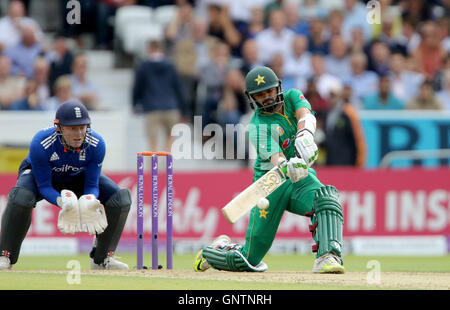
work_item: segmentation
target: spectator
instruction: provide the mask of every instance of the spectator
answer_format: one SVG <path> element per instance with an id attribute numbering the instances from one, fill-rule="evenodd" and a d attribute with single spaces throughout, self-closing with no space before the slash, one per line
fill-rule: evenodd
<path id="1" fill-rule="evenodd" d="M 257 44 L 255 40 L 253 39 L 248 39 L 244 41 L 242 48 L 242 59 L 241 63 L 239 67 L 244 77 L 245 76 L 246 76 L 249 71 L 257 66 L 262 65 L 259 61 L 259 52 Z"/>
<path id="2" fill-rule="evenodd" d="M 148 45 L 148 59 L 141 63 L 137 68 L 135 74 L 134 84 L 132 92 L 132 104 L 135 113 L 145 113 L 146 134 L 149 141 L 148 147 L 153 150 L 158 149 L 158 134 L 161 127 L 165 132 L 165 139 L 163 149 L 169 151 L 172 143 L 171 130 L 174 125 L 180 122 L 185 115 L 185 107 L 181 81 L 178 73 L 174 65 L 167 60 L 164 53 L 162 42 L 158 41 L 150 41 Z"/>
<path id="3" fill-rule="evenodd" d="M 36 81 L 31 79 L 27 81 L 25 89 L 25 96 L 22 98 L 13 103 L 10 108 L 11 111 L 32 110 L 40 111 L 43 109 L 42 108 L 39 103 L 39 100 L 37 92 L 37 85 Z"/>
<path id="4" fill-rule="evenodd" d="M 247 38 L 255 38 L 256 35 L 265 29 L 264 18 L 264 10 L 261 6 L 256 6 L 252 8 L 251 13 L 251 17 L 246 33 L 245 31 L 246 37 L 245 35 L 244 40 Z"/>
<path id="5" fill-rule="evenodd" d="M 195 18 L 192 22 L 190 31 L 179 37 L 174 43 L 172 50 L 172 58 L 181 79 L 183 87 L 183 93 L 185 94 L 186 110 L 187 115 L 192 119 L 195 114 L 202 114 L 197 108 L 196 102 L 197 98 L 196 93 L 198 82 L 197 68 L 201 67 L 208 62 L 209 56 L 209 52 L 217 40 L 216 38 L 208 35 L 207 28 L 208 26 L 206 20 L 199 18 Z"/>
<path id="6" fill-rule="evenodd" d="M 376 41 L 371 44 L 369 52 L 368 65 L 368 70 L 373 71 L 379 75 L 385 75 L 388 73 L 391 53 L 388 45 L 380 41 Z"/>
<path id="7" fill-rule="evenodd" d="M 402 51 L 406 52 L 406 54 L 411 54 L 419 45 L 421 40 L 420 36 L 417 31 L 417 25 L 411 17 L 406 11 L 402 18 L 402 23 L 401 34 L 395 38 L 395 42 L 397 46 L 403 46 Z"/>
<path id="8" fill-rule="evenodd" d="M 239 123 L 241 118 L 247 111 L 248 104 L 246 98 L 244 94 L 245 88 L 245 82 L 244 77 L 241 72 L 237 69 L 231 69 L 226 75 L 224 87 L 223 95 L 218 107 L 217 119 L 219 124 L 224 127 L 228 124 L 232 124 L 235 125 Z"/>
<path id="9" fill-rule="evenodd" d="M 337 77 L 343 81 L 351 74 L 351 68 L 349 59 L 348 54 L 348 48 L 346 44 L 341 35 L 334 35 L 330 41 L 330 54 L 325 56 L 325 71 L 328 73 Z"/>
<path id="10" fill-rule="evenodd" d="M 313 18 L 310 22 L 309 32 L 309 36 L 308 49 L 311 53 L 321 53 L 325 55 L 329 53 L 329 35 L 326 30 L 325 24 L 323 20 L 319 18 Z"/>
<path id="11" fill-rule="evenodd" d="M 0 110 L 7 110 L 10 108 L 11 104 L 22 97 L 24 93 L 25 84 L 25 80 L 23 77 L 15 76 L 11 76 L 11 62 L 9 58 L 5 56 L 0 56 Z"/>
<path id="12" fill-rule="evenodd" d="M 445 59 L 444 61 L 444 65 L 438 70 L 431 81 L 432 81 L 433 85 L 435 91 L 439 91 L 445 88 L 445 78 L 444 76 L 447 71 L 450 71 L 450 54 L 448 54 Z"/>
<path id="13" fill-rule="evenodd" d="M 203 93 L 200 98 L 203 108 L 202 116 L 203 124 L 203 128 L 210 123 L 217 122 L 217 107 L 223 95 L 223 87 L 227 73 L 231 68 L 231 55 L 230 48 L 225 42 L 219 42 L 214 45 L 211 51 L 209 62 L 198 69 L 199 82 L 199 86 L 202 90 Z"/>
<path id="14" fill-rule="evenodd" d="M 25 16 L 25 7 L 22 1 L 16 0 L 12 0 L 9 5 L 8 10 L 8 14 L 0 19 L 0 52 L 9 47 L 14 46 L 20 43 L 22 34 L 21 27 L 24 25 L 34 27 L 37 41 L 40 41 L 42 39 L 43 35 L 42 31 L 38 23 L 33 19 L 29 17 Z"/>
<path id="15" fill-rule="evenodd" d="M 366 145 L 357 110 L 349 103 L 344 101 L 342 97 L 342 85 L 337 84 L 330 90 L 330 110 L 326 113 L 324 125 L 325 139 L 323 145 L 326 152 L 326 165 L 333 166 L 349 166 L 362 167 L 366 159 Z"/>
<path id="16" fill-rule="evenodd" d="M 49 69 L 50 71 L 49 62 L 43 57 L 38 57 L 34 63 L 34 79 L 31 81 L 35 82 L 37 103 L 33 105 L 34 101 L 30 106 L 34 107 L 38 106 L 41 107 L 44 103 L 48 101 L 51 93 L 49 83 Z"/>
<path id="17" fill-rule="evenodd" d="M 283 54 L 279 53 L 275 55 L 269 63 L 268 66 L 272 69 L 282 82 L 284 91 L 294 88 L 297 88 L 296 81 L 296 79 L 291 76 L 286 76 L 285 71 L 285 63 Z"/>
<path id="18" fill-rule="evenodd" d="M 372 30 L 373 38 L 388 45 L 390 49 L 401 48 L 403 47 L 397 45 L 397 38 L 401 35 L 402 25 L 401 13 L 398 7 L 391 5 L 392 0 L 379 0 L 380 6 L 380 15 L 381 23 L 372 23 Z"/>
<path id="19" fill-rule="evenodd" d="M 349 53 L 351 54 L 364 52 L 365 45 L 366 45 L 363 31 L 360 27 L 356 27 L 352 29 L 349 38 L 348 35 L 343 34 L 343 38 L 349 48 L 350 48 Z"/>
<path id="20" fill-rule="evenodd" d="M 327 17 L 328 14 L 327 10 L 323 7 L 321 2 L 317 0 L 303 0 L 302 3 L 300 10 L 300 15 L 301 19 L 309 21 L 316 18 L 322 19 Z"/>
<path id="21" fill-rule="evenodd" d="M 242 36 L 233 23 L 230 18 L 228 5 L 221 5 L 212 3 L 208 5 L 208 17 L 209 25 L 208 34 L 215 37 L 229 45 L 234 56 L 240 56 L 240 49 L 242 41 Z"/>
<path id="22" fill-rule="evenodd" d="M 27 78 L 33 78 L 33 64 L 36 58 L 42 54 L 42 48 L 41 44 L 37 41 L 35 29 L 32 25 L 24 25 L 20 28 L 22 35 L 20 42 L 7 48 L 4 54 L 10 58 L 12 63 L 11 70 L 12 75 L 19 75 L 24 76 Z"/>
<path id="23" fill-rule="evenodd" d="M 377 75 L 373 72 L 367 70 L 367 58 L 365 54 L 361 53 L 354 53 L 350 56 L 351 72 L 351 76 L 343 83 L 348 83 L 352 87 L 354 94 L 353 93 L 354 98 L 362 101 L 363 97 L 376 91 L 378 83 L 378 79 Z"/>
<path id="24" fill-rule="evenodd" d="M 298 2 L 290 1 L 283 1 L 282 8 L 284 13 L 286 17 L 286 26 L 297 34 L 307 36 L 309 32 L 309 24 L 307 20 L 300 18 L 300 11 L 301 11 Z"/>
<path id="25" fill-rule="evenodd" d="M 54 95 L 53 91 L 55 82 L 60 76 L 67 75 L 71 74 L 73 58 L 73 54 L 68 47 L 67 38 L 57 34 L 53 42 L 53 49 L 48 53 L 48 57 L 50 64 L 49 83 L 52 95 Z"/>
<path id="26" fill-rule="evenodd" d="M 331 88 L 338 84 L 341 84 L 340 80 L 336 77 L 332 75 L 327 73 L 325 70 L 324 56 L 319 53 L 313 55 L 311 59 L 311 63 L 313 70 L 317 89 L 322 98 L 329 99 L 329 93 Z"/>
<path id="27" fill-rule="evenodd" d="M 344 15 L 342 11 L 337 9 L 333 9 L 330 13 L 328 17 L 328 26 L 330 33 L 330 37 L 337 36 L 342 36 L 342 27 L 344 19 Z"/>
<path id="28" fill-rule="evenodd" d="M 296 88 L 302 89 L 306 89 L 307 79 L 310 78 L 313 73 L 313 70 L 311 64 L 311 54 L 308 50 L 308 40 L 306 36 L 300 35 L 296 35 L 292 45 L 292 52 L 288 54 L 285 62 L 284 71 L 286 77 L 293 78 L 296 82 Z"/>
<path id="29" fill-rule="evenodd" d="M 396 97 L 391 90 L 390 80 L 388 76 L 380 76 L 379 81 L 379 87 L 378 91 L 372 94 L 368 95 L 363 98 L 363 109 L 368 110 L 400 110 L 404 109 L 405 103 Z"/>
<path id="30" fill-rule="evenodd" d="M 317 89 L 317 85 L 316 81 L 314 77 L 312 77 L 307 80 L 307 85 L 305 89 L 305 97 L 308 98 L 308 102 L 310 102 L 313 111 L 314 111 L 318 114 L 316 119 L 323 118 L 329 108 L 328 100 L 322 97 L 318 91 Z"/>
<path id="31" fill-rule="evenodd" d="M 47 102 L 42 105 L 42 109 L 48 111 L 56 111 L 59 106 L 63 103 L 74 98 L 72 94 L 72 89 L 71 80 L 69 75 L 64 75 L 59 77 L 58 77 L 54 84 L 54 96 L 50 97 Z"/>
<path id="32" fill-rule="evenodd" d="M 437 97 L 443 105 L 445 109 L 450 111 L 450 69 L 448 69 L 444 72 L 443 85 L 442 89 L 439 93 L 438 91 Z"/>
<path id="33" fill-rule="evenodd" d="M 424 80 L 424 76 L 417 72 L 411 71 L 406 69 L 405 57 L 400 53 L 398 52 L 391 55 L 390 60 L 389 74 L 391 82 L 391 86 L 393 94 L 398 98 L 404 102 L 409 102 L 417 93 L 420 87 Z"/>
<path id="34" fill-rule="evenodd" d="M 255 38 L 260 52 L 259 51 L 260 62 L 266 64 L 272 59 L 275 54 L 280 53 L 287 54 L 290 50 L 295 36 L 295 32 L 287 28 L 285 23 L 286 23 L 285 15 L 282 10 L 278 9 L 276 10 L 272 10 L 269 16 L 269 27 L 257 34 Z"/>
<path id="35" fill-rule="evenodd" d="M 417 49 L 413 53 L 413 55 L 419 65 L 420 71 L 427 79 L 431 79 L 443 64 L 446 54 L 443 48 L 440 43 L 439 32 L 437 25 L 434 21 L 426 21 L 422 26 L 420 31 L 421 37 L 421 42 Z"/>
<path id="36" fill-rule="evenodd" d="M 87 74 L 88 68 L 87 57 L 83 54 L 77 54 L 73 60 L 72 69 L 71 79 L 72 91 L 73 96 L 81 101 L 85 105 L 88 110 L 97 110 L 99 107 L 99 100 L 98 89 L 92 82 L 88 80 Z"/>
<path id="37" fill-rule="evenodd" d="M 176 17 L 168 24 L 165 30 L 165 37 L 169 44 L 170 45 L 176 45 L 179 40 L 192 37 L 194 18 L 193 9 L 192 4 L 187 1 L 177 5 Z"/>
<path id="38" fill-rule="evenodd" d="M 371 25 L 367 22 L 366 18 L 367 14 L 367 10 L 364 4 L 357 0 L 345 0 L 345 13 L 344 20 L 342 26 L 342 35 L 351 35 L 353 29 L 358 28 L 362 29 L 364 41 L 367 42 L 372 39 L 372 30 Z M 345 38 L 346 42 L 351 42 L 350 38 Z"/>
<path id="39" fill-rule="evenodd" d="M 407 104 L 406 108 L 410 110 L 442 110 L 443 107 L 439 99 L 435 95 L 432 83 L 429 81 L 425 81 L 420 88 L 419 94 L 414 98 Z"/>

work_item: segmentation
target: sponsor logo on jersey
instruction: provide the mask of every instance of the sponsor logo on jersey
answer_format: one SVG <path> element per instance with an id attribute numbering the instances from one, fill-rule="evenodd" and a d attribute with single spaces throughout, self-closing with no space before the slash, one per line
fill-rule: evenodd
<path id="1" fill-rule="evenodd" d="M 84 169 L 84 167 L 75 167 L 67 164 L 60 167 L 54 167 L 53 166 L 52 171 L 59 172 L 76 172 L 80 171 Z"/>
<path id="2" fill-rule="evenodd" d="M 284 129 L 280 126 L 278 126 L 277 129 L 277 131 L 280 136 L 284 134 Z"/>
<path id="3" fill-rule="evenodd" d="M 291 142 L 289 138 L 287 139 L 283 142 L 282 149 L 283 147 L 283 151 L 284 150 L 290 146 Z"/>
<path id="4" fill-rule="evenodd" d="M 60 159 L 57 153 L 55 152 L 51 155 L 50 160 L 51 161 L 55 161 Z"/>

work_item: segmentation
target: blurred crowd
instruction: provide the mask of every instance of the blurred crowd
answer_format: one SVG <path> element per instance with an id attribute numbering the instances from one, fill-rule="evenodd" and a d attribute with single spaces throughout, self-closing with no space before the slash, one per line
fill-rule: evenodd
<path id="1" fill-rule="evenodd" d="M 90 16 L 83 25 L 68 25 L 63 17 L 61 25 L 50 43 L 43 40 L 44 34 L 39 25 L 26 10 L 32 0 L 12 0 L 0 19 L 0 110 L 55 110 L 59 103 L 73 97 L 81 99 L 90 110 L 95 110 L 100 100 L 96 86 L 92 84 L 86 74 L 88 65 L 83 44 L 79 39 L 81 33 L 91 32 L 95 43 L 91 48 L 113 50 L 114 26 L 110 21 L 123 6 L 138 5 L 154 8 L 166 5 L 176 5 L 176 16 L 166 26 L 162 37 L 148 43 L 148 58 L 136 59 L 135 67 L 136 75 L 131 92 L 132 104 L 135 112 L 151 113 L 155 111 L 177 110 L 179 115 L 171 115 L 164 123 L 169 127 L 179 121 L 192 122 L 195 115 L 202 115 L 203 128 L 212 122 L 223 125 L 242 123 L 250 111 L 244 93 L 246 72 L 259 65 L 269 65 L 282 80 L 283 89 L 298 88 L 303 92 L 316 112 L 323 139 L 318 135 L 319 142 L 327 143 L 326 136 L 347 135 L 340 121 L 343 114 L 354 137 L 352 144 L 355 149 L 364 142 L 357 126 L 358 110 L 450 110 L 450 0 L 215 0 L 79 0 L 84 13 Z M 67 14 L 67 0 L 59 0 L 61 15 Z M 360 150 L 353 159 L 354 164 L 363 161 L 364 150 Z M 75 39 L 76 49 L 68 48 L 67 38 Z"/>

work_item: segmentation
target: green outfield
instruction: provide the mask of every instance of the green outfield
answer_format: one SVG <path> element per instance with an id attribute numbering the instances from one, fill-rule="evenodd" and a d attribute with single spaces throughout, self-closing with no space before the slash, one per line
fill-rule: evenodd
<path id="1" fill-rule="evenodd" d="M 0 271 L 0 290 L 156 290 L 276 290 L 333 289 L 450 289 L 450 256 L 434 257 L 368 257 L 346 256 L 343 261 L 347 272 L 343 275 L 319 275 L 310 273 L 314 259 L 312 255 L 269 255 L 263 260 L 270 266 L 266 273 L 235 273 L 212 270 L 196 274 L 192 269 L 193 255 L 175 255 L 174 260 L 175 270 L 169 271 L 164 269 L 156 271 L 148 270 L 136 271 L 136 256 L 129 254 L 119 255 L 121 260 L 129 264 L 132 270 L 125 272 L 90 271 L 87 254 L 72 256 L 48 256 L 44 257 L 22 256 L 12 271 Z M 146 264 L 152 260 L 147 255 Z M 80 273 L 75 269 L 79 263 Z M 164 263 L 164 256 L 159 260 Z"/>

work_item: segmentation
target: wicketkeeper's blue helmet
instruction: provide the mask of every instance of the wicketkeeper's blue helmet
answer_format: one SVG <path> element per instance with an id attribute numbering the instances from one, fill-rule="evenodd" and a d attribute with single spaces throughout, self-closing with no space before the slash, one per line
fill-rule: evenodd
<path id="1" fill-rule="evenodd" d="M 56 112 L 54 124 L 56 125 L 67 126 L 75 126 L 86 125 L 90 126 L 91 122 L 87 108 L 78 100 L 70 100 L 61 104 L 58 108 Z"/>

